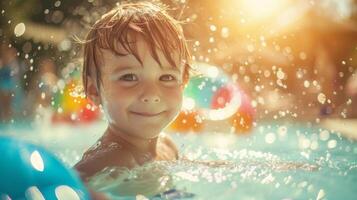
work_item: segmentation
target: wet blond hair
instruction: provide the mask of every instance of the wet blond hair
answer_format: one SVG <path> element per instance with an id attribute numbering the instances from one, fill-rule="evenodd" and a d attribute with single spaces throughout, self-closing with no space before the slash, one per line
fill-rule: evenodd
<path id="1" fill-rule="evenodd" d="M 184 84 L 188 81 L 191 60 L 191 56 L 179 21 L 170 16 L 166 11 L 168 8 L 161 5 L 156 5 L 149 2 L 140 2 L 138 3 L 129 3 L 121 4 L 102 16 L 92 27 L 89 31 L 84 42 L 84 55 L 83 70 L 82 74 L 84 90 L 87 94 L 88 79 L 93 78 L 96 82 L 97 89 L 99 89 L 101 78 L 100 72 L 101 58 L 101 53 L 100 49 L 108 49 L 117 55 L 122 56 L 132 54 L 142 65 L 142 61 L 139 56 L 136 47 L 135 42 L 132 41 L 133 37 L 141 36 L 148 45 L 151 54 L 157 63 L 162 66 L 158 56 L 157 49 L 162 51 L 167 61 L 173 66 L 179 68 L 178 64 L 174 62 L 174 52 L 178 52 L 180 61 L 179 65 L 184 64 L 183 79 Z M 122 48 L 117 47 L 119 43 Z M 124 47 L 126 52 L 122 52 Z"/>

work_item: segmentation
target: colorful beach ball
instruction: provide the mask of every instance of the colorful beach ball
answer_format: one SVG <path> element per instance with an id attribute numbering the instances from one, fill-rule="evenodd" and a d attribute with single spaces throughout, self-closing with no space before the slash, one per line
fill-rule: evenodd
<path id="1" fill-rule="evenodd" d="M 85 97 L 82 93 L 79 88 L 81 87 L 78 81 L 73 80 L 68 82 L 62 92 L 56 94 L 55 102 L 56 102 L 54 107 L 57 111 L 53 116 L 52 121 L 55 122 L 83 123 L 90 122 L 97 120 L 100 116 L 100 111 L 98 107 L 89 99 Z"/>
<path id="2" fill-rule="evenodd" d="M 195 68 L 199 71 L 199 75 L 191 77 L 184 91 L 184 97 L 187 99 L 192 99 L 195 101 L 195 105 L 200 108 L 210 109 L 212 100 L 215 93 L 218 90 L 229 82 L 228 76 L 221 71 L 216 67 L 215 67 L 202 63 L 195 65 Z"/>
<path id="3" fill-rule="evenodd" d="M 228 111 L 225 113 L 228 113 L 227 119 L 229 120 L 236 133 L 243 133 L 248 132 L 251 128 L 254 121 L 255 111 L 251 105 L 251 100 L 247 94 L 240 88 L 238 84 L 233 84 L 231 83 L 221 88 L 214 94 L 213 99 L 211 103 L 211 108 L 215 110 L 223 109 L 221 110 L 227 109 L 232 101 L 232 98 L 234 98 L 234 94 L 236 94 L 240 100 L 239 101 L 239 107 L 234 107 L 232 112 Z"/>
<path id="4" fill-rule="evenodd" d="M 202 117 L 194 110 L 184 110 L 179 113 L 174 122 L 170 125 L 168 129 L 172 131 L 180 132 L 181 133 L 194 132 L 198 133 L 202 131 L 203 129 L 203 124 L 201 120 L 198 118 Z"/>
<path id="5" fill-rule="evenodd" d="M 0 137 L 0 147 L 2 150 L 2 154 L 0 157 L 0 178 L 0 199 L 35 199 L 58 200 L 67 200 L 71 199 L 76 200 L 85 200 L 90 199 L 89 193 L 75 172 L 65 166 L 52 154 L 43 148 L 36 145 L 32 144 L 12 138 L 6 137 Z"/>
<path id="6" fill-rule="evenodd" d="M 182 111 L 169 128 L 169 130 L 179 132 L 198 132 L 204 130 L 205 125 L 211 121 L 222 121 L 226 120 L 230 122 L 230 124 L 236 133 L 248 132 L 251 128 L 254 120 L 255 112 L 251 105 L 249 96 L 239 87 L 238 83 L 233 82 L 229 75 L 225 73 L 217 67 L 203 63 L 195 63 L 194 67 L 198 71 L 200 75 L 191 78 L 184 91 L 184 99 Z"/>

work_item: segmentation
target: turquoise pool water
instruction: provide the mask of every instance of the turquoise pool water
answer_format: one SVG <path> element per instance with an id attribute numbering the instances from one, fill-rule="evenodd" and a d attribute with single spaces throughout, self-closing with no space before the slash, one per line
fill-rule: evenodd
<path id="1" fill-rule="evenodd" d="M 175 188 L 168 193 L 151 197 L 155 199 L 165 198 L 172 199 L 357 199 L 357 143 L 344 138 L 333 132 L 308 123 L 292 124 L 287 122 L 273 123 L 266 122 L 258 124 L 251 134 L 242 136 L 220 133 L 188 134 L 172 134 L 181 154 L 196 162 L 181 161 L 173 163 L 164 162 L 152 163 L 134 170 L 108 169 L 97 175 L 89 184 L 95 189 L 108 194 L 114 199 L 125 199 L 146 198 L 143 196 L 133 196 L 119 197 L 123 188 L 142 191 L 153 194 L 169 189 Z M 73 166 L 80 158 L 85 149 L 92 145 L 104 130 L 106 124 L 100 123 L 85 126 L 49 125 L 39 123 L 32 125 L 0 126 L 1 135 L 8 135 L 36 143 L 46 147 L 56 155 L 69 166 Z M 220 160 L 228 162 L 211 165 L 196 161 Z M 122 172 L 120 177 L 113 177 L 113 172 Z"/>

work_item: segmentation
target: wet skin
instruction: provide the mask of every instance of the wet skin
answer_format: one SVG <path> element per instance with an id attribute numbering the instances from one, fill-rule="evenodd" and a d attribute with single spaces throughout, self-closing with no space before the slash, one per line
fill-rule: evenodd
<path id="1" fill-rule="evenodd" d="M 89 78 L 87 92 L 88 97 L 98 104 L 102 105 L 109 124 L 107 130 L 94 146 L 84 153 L 83 158 L 74 166 L 80 174 L 83 180 L 85 180 L 106 167 L 113 166 L 132 168 L 154 160 L 174 160 L 178 159 L 178 154 L 176 146 L 168 136 L 161 134 L 161 132 L 177 115 L 180 110 L 182 104 L 183 82 L 182 84 L 183 72 L 183 65 L 179 64 L 180 60 L 176 59 L 178 68 L 170 65 L 160 50 L 157 51 L 161 64 L 157 63 L 150 53 L 149 49 L 146 43 L 139 37 L 136 42 L 138 53 L 142 61 L 142 65 L 133 55 L 120 56 L 109 50 L 102 49 L 101 82 L 98 90 L 93 79 Z"/>

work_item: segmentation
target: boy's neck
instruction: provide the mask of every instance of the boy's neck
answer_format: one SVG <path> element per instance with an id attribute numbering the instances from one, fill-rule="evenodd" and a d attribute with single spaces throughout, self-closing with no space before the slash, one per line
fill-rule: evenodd
<path id="1" fill-rule="evenodd" d="M 105 134 L 107 134 L 115 140 L 119 142 L 119 143 L 123 143 L 124 142 L 129 148 L 137 153 L 150 153 L 154 158 L 157 154 L 156 148 L 157 146 L 157 142 L 159 137 L 157 137 L 150 139 L 145 139 L 133 136 L 131 136 L 128 134 L 126 134 L 119 130 L 117 130 L 113 127 L 109 126 L 107 129 Z"/>

